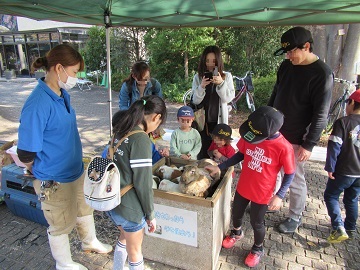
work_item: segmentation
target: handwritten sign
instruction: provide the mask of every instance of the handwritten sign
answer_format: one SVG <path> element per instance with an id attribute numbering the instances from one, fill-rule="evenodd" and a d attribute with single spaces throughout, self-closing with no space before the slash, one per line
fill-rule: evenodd
<path id="1" fill-rule="evenodd" d="M 197 212 L 162 205 L 158 204 L 154 204 L 155 215 L 157 226 L 155 233 L 149 233 L 145 230 L 146 234 L 149 236 L 165 239 L 170 241 L 177 242 L 187 245 L 197 247 Z"/>

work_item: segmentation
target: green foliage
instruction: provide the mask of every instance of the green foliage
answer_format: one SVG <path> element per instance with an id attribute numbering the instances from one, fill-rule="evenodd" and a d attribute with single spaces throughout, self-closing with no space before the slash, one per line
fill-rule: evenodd
<path id="1" fill-rule="evenodd" d="M 257 107 L 267 105 L 268 102 L 274 87 L 276 80 L 276 75 L 272 75 L 264 77 L 256 78 L 253 81 L 254 86 L 255 90 L 254 95 L 255 93 L 254 101 L 255 99 L 255 105 L 257 109 Z"/>
<path id="2" fill-rule="evenodd" d="M 147 56 L 144 41 L 144 36 L 147 32 L 149 28 L 131 27 L 123 27 L 121 28 L 112 28 L 111 43 L 111 60 L 112 58 L 111 66 L 113 72 L 125 74 L 129 75 L 131 66 L 137 61 L 142 60 L 146 60 Z"/>
<path id="3" fill-rule="evenodd" d="M 213 28 L 207 28 L 191 28 L 169 29 L 152 29 L 148 31 L 144 38 L 149 54 L 149 60 L 152 71 L 152 75 L 156 77 L 162 83 L 166 82 L 175 83 L 180 79 L 177 78 L 186 78 L 186 72 L 196 70 L 200 55 L 205 46 L 216 44 L 213 35 Z"/>
<path id="4" fill-rule="evenodd" d="M 185 80 L 183 79 L 178 79 L 180 80 L 174 83 L 168 83 L 162 84 L 162 88 L 163 94 L 165 99 L 173 102 L 177 102 L 181 103 L 183 102 L 182 98 L 186 91 L 191 88 L 192 81 L 192 77 L 190 80 L 190 78 Z"/>
<path id="5" fill-rule="evenodd" d="M 101 62 L 106 63 L 106 35 L 104 27 L 100 27 L 94 26 L 89 29 L 88 33 L 89 37 L 85 45 L 85 49 L 81 51 L 82 54 L 87 67 L 87 71 L 93 71 L 101 69 Z"/>
<path id="6" fill-rule="evenodd" d="M 129 76 L 128 74 L 124 74 L 117 72 L 119 73 L 113 73 L 111 77 L 112 90 L 116 92 L 119 92 L 120 90 L 124 79 Z"/>
<path id="7" fill-rule="evenodd" d="M 257 108 L 261 106 L 267 105 L 275 84 L 276 80 L 276 75 L 270 75 L 265 77 L 253 78 L 254 92 L 252 92 L 253 94 L 255 104 L 255 108 Z M 248 112 L 250 112 L 247 106 L 245 94 L 239 100 L 237 103 L 237 107 L 239 111 Z"/>
<path id="8" fill-rule="evenodd" d="M 256 76 L 265 76 L 276 73 L 278 65 L 284 59 L 281 57 L 274 57 L 273 52 L 280 47 L 280 36 L 290 27 L 280 27 L 276 26 L 262 27 L 247 26 L 235 28 L 234 27 L 217 29 L 217 44 L 227 56 L 226 69 L 230 71 L 235 75 L 242 76 L 250 69 Z"/>
<path id="9" fill-rule="evenodd" d="M 238 76 L 244 76 L 246 71 L 251 70 L 254 74 L 253 79 L 255 90 L 255 103 L 256 107 L 267 104 L 270 95 L 275 81 L 275 75 L 278 67 L 283 58 L 273 56 L 273 52 L 279 47 L 281 35 L 290 27 L 258 27 L 248 26 L 246 27 L 214 28 L 210 27 L 165 29 L 147 28 L 117 28 L 111 30 L 111 46 L 112 87 L 116 92 L 120 89 L 123 79 L 129 75 L 131 65 L 138 60 L 148 60 L 151 68 L 151 76 L 155 78 L 161 83 L 164 97 L 171 101 L 181 102 L 183 94 L 191 87 L 192 79 L 197 70 L 200 55 L 206 46 L 216 44 L 222 49 L 225 69 Z M 105 27 L 92 27 L 89 31 L 89 39 L 82 53 L 88 70 L 99 70 L 102 63 L 106 63 Z M 244 96 L 239 102 L 239 107 L 247 109 Z"/>

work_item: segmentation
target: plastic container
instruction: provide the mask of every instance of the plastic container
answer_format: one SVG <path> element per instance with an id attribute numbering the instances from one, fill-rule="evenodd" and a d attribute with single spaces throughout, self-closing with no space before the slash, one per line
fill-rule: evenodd
<path id="1" fill-rule="evenodd" d="M 16 215 L 32 221 L 39 223 L 43 225 L 48 226 L 48 224 L 41 209 L 41 203 L 38 198 L 34 189 L 32 181 L 25 183 L 22 177 L 23 173 L 23 169 L 13 163 L 2 168 L 2 175 L 1 184 L 0 197 L 4 197 L 4 201 L 11 212 Z"/>
<path id="2" fill-rule="evenodd" d="M 14 147 L 13 145 L 10 149 L 6 150 L 6 153 L 10 154 L 17 166 L 25 168 L 26 167 L 19 159 L 17 153 L 17 146 L 15 145 Z"/>

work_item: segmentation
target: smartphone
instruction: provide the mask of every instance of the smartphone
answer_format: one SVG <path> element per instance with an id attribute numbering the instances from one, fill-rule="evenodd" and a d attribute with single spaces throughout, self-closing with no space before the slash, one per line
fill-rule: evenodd
<path id="1" fill-rule="evenodd" d="M 212 79 L 213 77 L 213 73 L 211 72 L 205 72 L 204 74 L 205 78 L 207 78 Z"/>
<path id="2" fill-rule="evenodd" d="M 218 71 L 218 67 L 216 65 L 215 68 L 213 72 L 214 77 L 215 76 L 218 76 L 219 75 Z"/>

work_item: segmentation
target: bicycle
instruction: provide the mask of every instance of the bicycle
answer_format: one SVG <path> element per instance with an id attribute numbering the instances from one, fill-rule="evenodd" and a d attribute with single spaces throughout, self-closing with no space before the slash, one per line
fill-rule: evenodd
<path id="1" fill-rule="evenodd" d="M 328 133 L 332 130 L 335 121 L 341 116 L 346 116 L 346 106 L 347 100 L 349 97 L 351 93 L 350 94 L 350 89 L 352 86 L 356 88 L 357 84 L 355 81 L 349 81 L 342 79 L 338 78 L 334 78 L 334 82 L 337 82 L 341 84 L 345 84 L 345 87 L 344 87 L 342 96 L 339 97 L 330 108 L 327 119 L 327 123 L 325 128 L 325 132 Z"/>
<path id="2" fill-rule="evenodd" d="M 237 103 L 244 94 L 245 94 L 246 102 L 248 107 L 251 112 L 254 112 L 255 110 L 254 96 L 253 95 L 254 87 L 252 81 L 252 73 L 251 71 L 247 71 L 244 77 L 241 78 L 233 75 L 233 79 L 235 84 L 235 93 L 236 93 L 235 97 L 230 103 L 231 107 L 236 111 L 238 110 L 237 105 Z"/>

